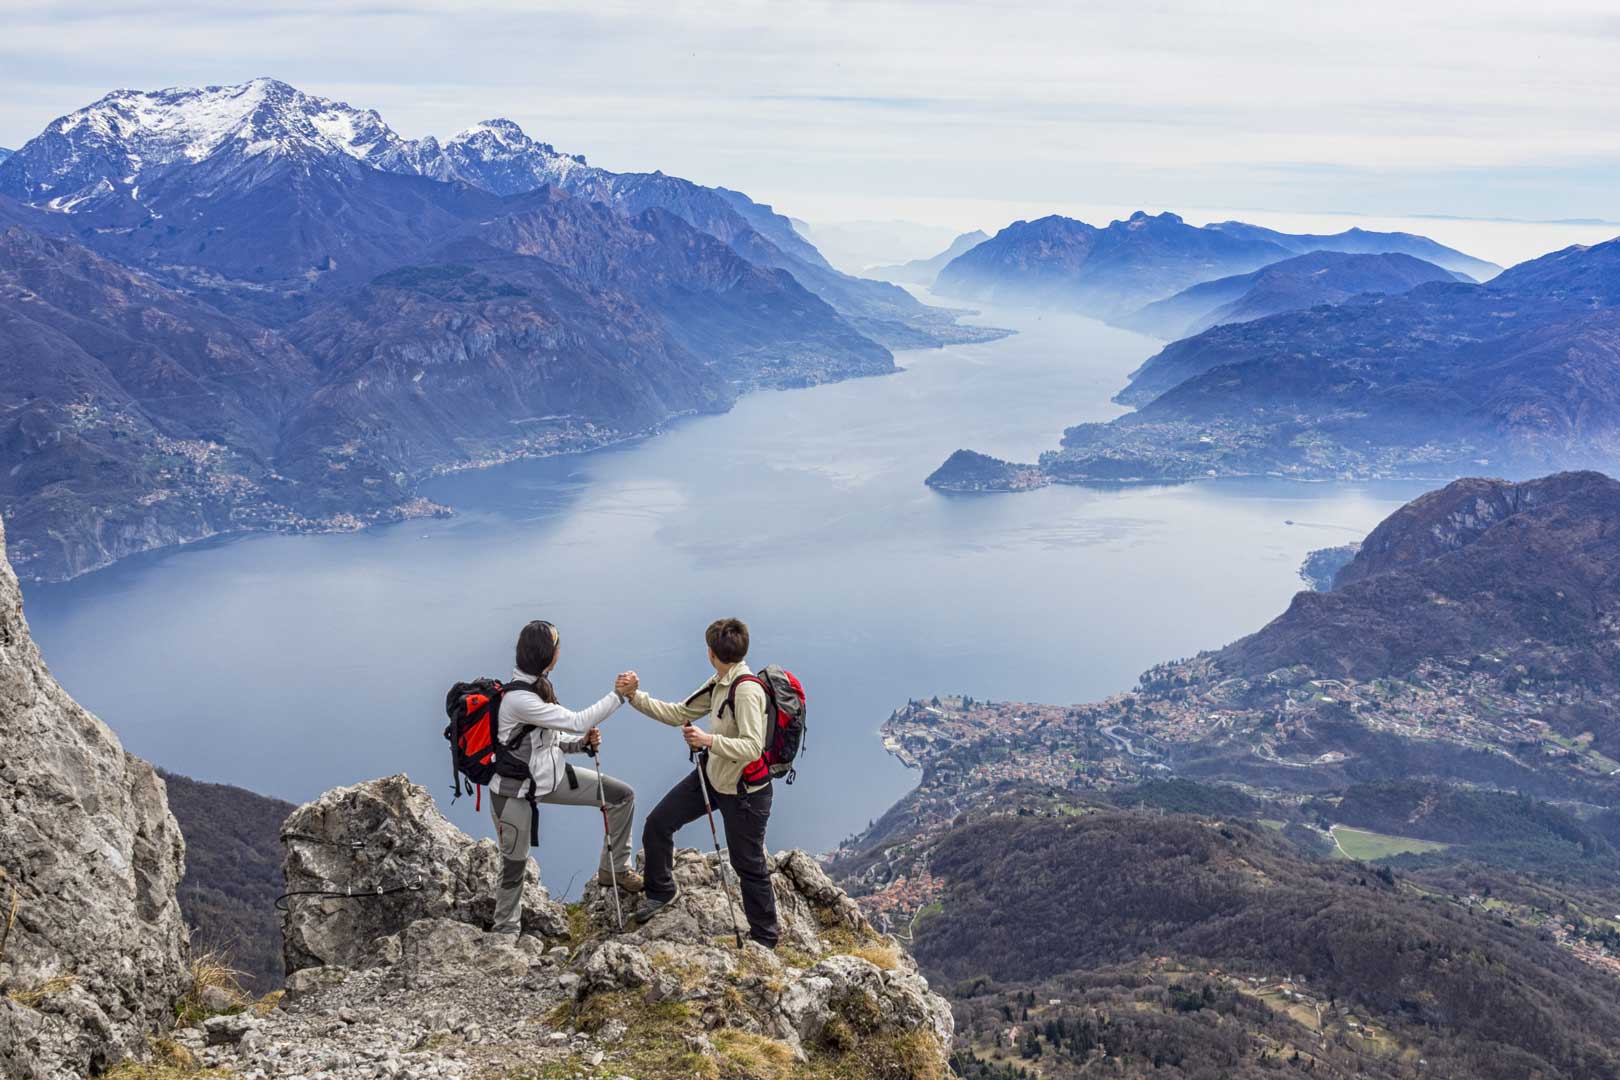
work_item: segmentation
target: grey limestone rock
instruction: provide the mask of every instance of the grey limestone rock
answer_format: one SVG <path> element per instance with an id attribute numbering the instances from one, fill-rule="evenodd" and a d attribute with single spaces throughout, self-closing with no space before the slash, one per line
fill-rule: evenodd
<path id="1" fill-rule="evenodd" d="M 428 792 L 401 774 L 332 790 L 296 810 L 284 824 L 285 873 L 289 898 L 283 922 L 285 964 L 288 972 L 331 963 L 355 968 L 378 960 L 376 943 L 423 919 L 448 919 L 483 929 L 491 922 L 501 857 L 491 840 L 475 841 L 444 818 Z M 525 885 L 523 921 L 524 931 L 555 938 L 567 935 L 567 917 L 561 906 L 550 900 L 531 861 Z"/>
<path id="2" fill-rule="evenodd" d="M 4 534 L 0 526 L 0 928 L 15 904 L 16 918 L 0 949 L 0 1075 L 27 1080 L 79 1077 L 145 1051 L 147 1036 L 172 1023 L 174 1002 L 189 985 L 188 942 L 175 892 L 183 872 L 184 844 L 166 800 L 164 783 L 147 763 L 126 753 L 111 729 L 72 700 L 53 679 L 28 631 L 16 576 L 3 556 Z"/>

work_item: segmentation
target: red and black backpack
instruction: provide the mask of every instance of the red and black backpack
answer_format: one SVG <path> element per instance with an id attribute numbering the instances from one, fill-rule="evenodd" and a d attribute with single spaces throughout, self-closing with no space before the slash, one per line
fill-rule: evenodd
<path id="1" fill-rule="evenodd" d="M 769 778 L 784 778 L 790 786 L 796 778 L 795 759 L 805 747 L 806 723 L 806 698 L 803 686 L 795 675 L 776 665 L 768 665 L 756 674 L 741 676 L 732 682 L 725 701 L 715 715 L 719 718 L 729 708 L 735 713 L 735 696 L 739 685 L 748 682 L 759 684 L 767 699 L 765 713 L 770 725 L 762 756 L 744 767 L 739 785 L 758 784 Z"/>
<path id="2" fill-rule="evenodd" d="M 481 791 L 496 775 L 523 780 L 530 777 L 527 762 L 516 753 L 516 745 L 529 731 L 521 726 L 508 745 L 498 740 L 498 716 L 506 688 L 497 680 L 482 678 L 473 681 L 456 683 L 447 694 L 446 710 L 449 720 L 443 734 L 450 745 L 455 799 L 463 794 L 463 779 L 467 780 L 467 787 L 476 791 L 476 804 L 481 810 Z M 510 689 L 529 689 L 521 682 Z"/>

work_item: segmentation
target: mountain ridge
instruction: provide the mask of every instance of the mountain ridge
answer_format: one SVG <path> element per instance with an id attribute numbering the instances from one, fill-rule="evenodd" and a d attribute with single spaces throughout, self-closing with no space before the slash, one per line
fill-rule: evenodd
<path id="1" fill-rule="evenodd" d="M 1064 308 L 1114 322 L 1147 305 L 1205 281 L 1249 272 L 1313 250 L 1337 250 L 1366 254 L 1388 252 L 1410 254 L 1449 269 L 1472 267 L 1478 277 L 1500 269 L 1413 234 L 1369 232 L 1358 228 L 1332 235 L 1287 234 L 1238 222 L 1191 226 L 1175 213 L 1139 211 L 1101 227 L 1055 214 L 1033 221 L 1016 221 L 940 270 L 934 289 L 941 295 Z"/>
<path id="2" fill-rule="evenodd" d="M 361 182 L 364 171 L 474 189 L 505 199 L 552 186 L 632 216 L 659 206 L 718 238 L 759 264 L 789 269 L 811 290 L 856 319 L 885 345 L 924 347 L 990 336 L 983 328 L 963 327 L 896 288 L 839 273 L 782 216 L 733 190 L 707 187 L 661 173 L 612 173 L 527 136 L 514 121 L 499 118 L 472 125 L 446 140 L 401 138 L 376 113 L 299 90 L 274 78 L 261 77 L 242 84 L 152 91 L 120 90 L 54 121 L 0 166 L 0 193 L 50 210 L 95 219 L 84 239 L 127 261 L 145 252 L 152 233 L 171 234 L 161 259 L 145 259 L 154 267 L 195 262 L 212 269 L 215 260 L 190 258 L 243 220 L 258 217 L 275 224 L 298 221 L 300 201 L 343 199 L 332 188 Z M 284 289 L 309 270 L 331 271 L 352 285 L 343 233 L 293 247 L 296 257 L 279 268 Z M 373 182 L 392 230 L 408 229 L 424 216 L 432 220 L 449 194 Z M 262 281 L 253 271 L 263 240 L 239 253 L 234 272 Z M 288 208 L 274 188 L 308 188 L 311 193 Z"/>
<path id="3" fill-rule="evenodd" d="M 837 273 L 784 217 L 738 193 L 656 173 L 615 175 L 530 138 L 509 119 L 480 122 L 445 141 L 401 139 L 378 115 L 265 78 L 233 86 L 116 92 L 59 119 L 0 166 L 0 230 L 12 229 L 0 251 L 0 312 L 19 341 L 0 400 L 0 439 L 22 463 L 0 482 L 0 510 L 12 521 L 12 555 L 24 575 L 58 581 L 140 551 L 245 529 L 330 530 L 446 512 L 414 496 L 416 482 L 437 471 L 597 447 L 654 431 L 676 417 L 725 410 L 740 392 L 894 372 L 886 341 L 918 348 L 1004 333 L 965 325 L 892 285 Z"/>
<path id="4" fill-rule="evenodd" d="M 895 370 L 892 357 L 782 271 L 760 267 L 676 216 L 652 209 L 632 218 L 550 188 L 501 201 L 492 195 L 367 170 L 366 184 L 429 186 L 439 214 L 421 214 L 407 237 L 381 230 L 387 248 L 354 260 L 352 286 L 325 288 L 288 304 L 273 290 L 243 294 L 209 284 L 185 292 L 66 240 L 12 227 L 0 237 L 0 309 L 23 348 L 7 353 L 9 377 L 0 393 L 0 436 L 21 462 L 0 484 L 18 567 L 31 576 L 61 579 L 138 551 L 238 529 L 329 529 L 442 511 L 414 498 L 414 481 L 439 469 L 598 446 L 656 428 L 676 416 L 727 409 L 741 388 L 795 385 Z M 456 411 L 479 407 L 501 423 L 467 428 Z M 220 265 L 253 269 L 228 245 Z M 168 387 L 184 378 L 187 397 Z M 349 238 L 365 237 L 345 218 Z"/>
<path id="5" fill-rule="evenodd" d="M 874 276 L 887 280 L 931 287 L 941 270 L 952 261 L 991 237 L 981 230 L 975 229 L 957 236 L 946 249 L 933 256 L 910 260 L 902 264 L 870 267 L 867 272 Z"/>
<path id="6" fill-rule="evenodd" d="M 1501 271 L 1502 267 L 1490 261 L 1474 258 L 1419 234 L 1368 230 L 1355 226 L 1335 234 L 1292 234 L 1237 221 L 1210 223 L 1209 228 L 1225 232 L 1261 237 L 1300 254 L 1312 251 L 1331 251 L 1355 254 L 1399 253 L 1418 258 L 1477 281 L 1484 281 Z"/>
<path id="7" fill-rule="evenodd" d="M 1101 228 L 1055 214 L 1034 221 L 1017 221 L 946 265 L 937 275 L 935 289 L 944 295 L 1004 302 L 1031 302 L 1060 305 L 1104 317 L 1118 315 L 1210 277 L 1245 272 L 1285 257 L 1288 251 L 1272 241 L 1188 226 L 1180 216 L 1167 212 L 1156 215 L 1140 211 Z"/>
<path id="8" fill-rule="evenodd" d="M 1136 370 L 1117 400 L 1147 399 L 1137 410 L 1110 421 L 1079 424 L 1065 431 L 1059 448 L 1042 454 L 1038 467 L 1049 481 L 1083 484 L 1176 483 L 1212 477 L 1265 476 L 1306 480 L 1404 478 L 1446 480 L 1487 469 L 1518 479 L 1555 469 L 1608 469 L 1620 460 L 1620 240 L 1566 249 L 1511 267 L 1486 284 L 1433 281 L 1396 294 L 1361 294 L 1338 303 L 1221 325 L 1164 347 Z"/>
<path id="9" fill-rule="evenodd" d="M 1173 341 L 1194 336 L 1215 325 L 1250 321 L 1272 314 L 1341 302 L 1363 293 L 1398 293 L 1427 282 L 1458 280 L 1453 272 L 1409 255 L 1397 253 L 1359 254 L 1328 251 L 1315 251 L 1279 261 L 1247 273 L 1200 283 L 1117 320 L 1121 326 Z M 1138 403 L 1145 388 L 1132 385 L 1132 397 L 1116 397 L 1122 403 Z"/>

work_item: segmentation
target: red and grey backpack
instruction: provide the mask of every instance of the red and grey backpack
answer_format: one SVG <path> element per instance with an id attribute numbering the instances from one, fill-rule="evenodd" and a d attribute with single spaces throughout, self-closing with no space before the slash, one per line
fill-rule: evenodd
<path id="1" fill-rule="evenodd" d="M 739 685 L 748 682 L 759 684 L 766 697 L 766 716 L 770 724 L 762 756 L 743 768 L 739 786 L 761 783 L 768 778 L 784 778 L 790 786 L 796 778 L 795 759 L 805 747 L 806 723 L 806 698 L 804 688 L 796 676 L 777 665 L 768 665 L 756 674 L 741 676 L 732 682 L 726 700 L 715 715 L 723 716 L 728 707 L 735 713 L 735 696 Z"/>
<path id="2" fill-rule="evenodd" d="M 510 744 L 502 744 L 498 738 L 498 715 L 506 688 L 497 680 L 482 678 L 473 681 L 456 683 L 447 694 L 446 710 L 449 720 L 443 734 L 450 745 L 455 799 L 464 794 L 462 780 L 467 780 L 467 787 L 476 791 L 476 806 L 481 810 L 481 791 L 496 775 L 523 780 L 530 777 L 527 762 L 516 753 L 516 745 L 528 732 L 521 727 Z M 526 685 L 519 683 L 509 689 L 529 689 Z"/>

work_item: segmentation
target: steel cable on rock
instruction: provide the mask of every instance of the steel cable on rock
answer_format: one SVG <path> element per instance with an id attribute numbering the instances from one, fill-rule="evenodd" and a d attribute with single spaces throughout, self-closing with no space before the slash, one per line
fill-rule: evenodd
<path id="1" fill-rule="evenodd" d="M 322 889 L 290 890 L 278 896 L 274 902 L 274 908 L 284 913 L 289 911 L 288 901 L 300 897 L 318 897 L 330 899 L 375 899 L 407 892 L 421 891 L 423 887 L 422 879 L 418 877 L 410 881 L 390 886 L 379 885 L 358 889 L 351 885 L 340 891 L 336 889 Z M 346 849 L 354 853 L 374 845 L 374 841 L 364 840 L 339 841 L 311 834 L 288 832 L 278 837 L 285 846 L 289 841 L 299 841 Z"/>

